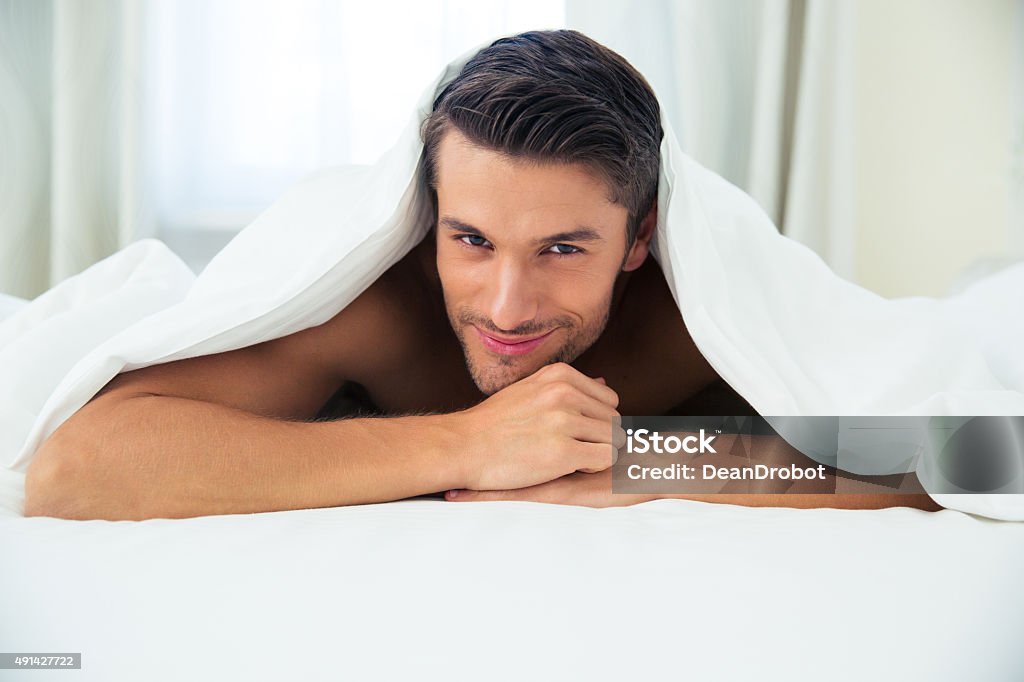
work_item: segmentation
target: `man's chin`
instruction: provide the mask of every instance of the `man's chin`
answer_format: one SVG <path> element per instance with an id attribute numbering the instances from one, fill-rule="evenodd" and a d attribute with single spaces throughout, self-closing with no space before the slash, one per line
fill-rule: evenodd
<path id="1" fill-rule="evenodd" d="M 487 375 L 480 377 L 474 377 L 474 380 L 479 390 L 485 395 L 490 396 L 527 377 L 530 374 L 523 374 L 514 376 L 502 376 L 498 377 L 491 375 Z"/>
<path id="2" fill-rule="evenodd" d="M 483 367 L 482 371 L 471 371 L 471 375 L 479 390 L 484 394 L 489 396 L 531 375 L 546 363 L 534 367 L 532 364 L 521 366 L 510 366 L 495 364 L 476 365 L 476 367 Z"/>

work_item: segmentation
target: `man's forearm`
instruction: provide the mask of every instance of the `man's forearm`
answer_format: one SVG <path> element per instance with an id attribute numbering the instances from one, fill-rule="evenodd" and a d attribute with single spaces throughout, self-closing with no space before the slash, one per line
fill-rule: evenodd
<path id="1" fill-rule="evenodd" d="M 882 476 L 856 476 L 847 472 L 838 472 L 831 466 L 820 481 L 805 481 L 794 484 L 793 490 L 798 484 L 804 492 L 758 492 L 671 494 L 664 497 L 759 507 L 862 509 L 880 509 L 894 507 L 911 507 L 928 511 L 936 511 L 944 509 L 926 494 L 915 477 L 910 481 L 904 481 L 904 475 Z M 785 467 L 815 468 L 820 465 L 777 434 L 769 435 L 755 435 L 746 437 L 751 458 L 727 456 L 737 466 L 748 466 L 751 461 L 772 466 Z M 722 453 L 732 452 L 737 435 L 727 434 L 723 441 Z M 904 490 L 899 493 L 884 491 L 894 487 Z M 844 488 L 847 492 L 830 492 Z M 769 491 L 773 484 L 766 482 Z M 837 478 L 837 474 L 842 477 L 841 483 Z M 863 492 L 849 492 L 858 489 Z"/>
<path id="2" fill-rule="evenodd" d="M 930 511 L 938 511 L 944 508 L 926 494 L 890 494 L 884 493 L 862 494 L 849 494 L 749 493 L 717 494 L 658 494 L 655 498 L 685 499 L 706 502 L 731 504 L 756 507 L 821 508 L 856 509 L 880 509 L 894 507 L 910 507 Z"/>
<path id="3" fill-rule="evenodd" d="M 38 452 L 26 482 L 26 515 L 111 519 L 177 518 L 215 514 L 245 513 L 383 502 L 430 493 L 461 485 L 459 462 L 454 458 L 454 438 L 447 426 L 451 414 L 312 422 L 282 421 L 215 404 L 165 396 L 142 396 L 90 403 L 70 418 Z M 88 425 L 70 423 L 84 418 L 86 411 L 93 412 Z"/>

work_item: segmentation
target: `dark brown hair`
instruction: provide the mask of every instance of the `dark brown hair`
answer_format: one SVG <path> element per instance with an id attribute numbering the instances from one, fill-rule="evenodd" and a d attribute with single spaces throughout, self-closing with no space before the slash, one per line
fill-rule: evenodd
<path id="1" fill-rule="evenodd" d="M 537 162 L 582 163 L 604 180 L 610 190 L 609 200 L 628 208 L 627 245 L 632 246 L 640 224 L 657 197 L 662 131 L 659 104 L 647 81 L 623 57 L 575 30 L 533 31 L 499 39 L 477 53 L 439 94 L 422 128 L 424 177 L 437 215 L 436 158 L 441 138 L 451 125 L 476 145 Z"/>

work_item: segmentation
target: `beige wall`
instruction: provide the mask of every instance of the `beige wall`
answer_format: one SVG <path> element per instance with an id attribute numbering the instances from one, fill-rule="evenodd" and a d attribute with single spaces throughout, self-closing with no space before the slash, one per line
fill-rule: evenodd
<path id="1" fill-rule="evenodd" d="M 1005 256 L 1010 248 L 1010 188 L 1012 36 L 1015 0 L 857 0 L 857 252 L 857 283 L 888 297 L 922 294 L 936 296 L 945 295 L 959 272 L 979 258 Z"/>

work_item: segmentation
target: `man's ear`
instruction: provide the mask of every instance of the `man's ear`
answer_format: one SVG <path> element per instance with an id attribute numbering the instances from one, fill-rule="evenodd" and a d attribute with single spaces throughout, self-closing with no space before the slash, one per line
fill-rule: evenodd
<path id="1" fill-rule="evenodd" d="M 640 224 L 634 243 L 624 261 L 622 270 L 628 272 L 640 267 L 649 253 L 649 244 L 654 235 L 657 223 L 657 199 Z"/>

